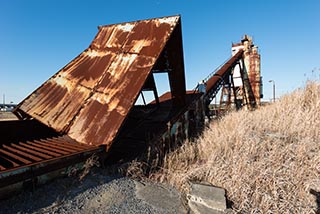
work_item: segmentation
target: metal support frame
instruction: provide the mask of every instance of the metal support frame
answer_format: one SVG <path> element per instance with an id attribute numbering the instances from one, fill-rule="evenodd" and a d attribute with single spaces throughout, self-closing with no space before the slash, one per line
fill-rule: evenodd
<path id="1" fill-rule="evenodd" d="M 233 93 L 234 98 L 234 102 L 237 110 L 239 110 L 241 107 L 237 101 L 237 95 L 236 88 L 234 84 L 234 80 L 233 76 L 234 72 L 234 68 L 233 67 L 231 74 L 231 81 Z M 239 62 L 238 61 L 237 66 L 238 64 L 241 70 L 241 66 Z"/>
<path id="2" fill-rule="evenodd" d="M 220 100 L 220 107 L 224 102 L 228 107 L 231 102 L 231 98 L 233 95 L 236 109 L 240 109 L 244 103 L 250 109 L 256 108 L 256 103 L 252 88 L 248 78 L 245 73 L 244 66 L 243 51 L 241 50 L 235 55 L 227 61 L 214 72 L 216 73 L 212 73 L 205 79 L 207 86 L 207 91 L 204 98 L 205 105 L 209 105 L 216 96 L 218 92 L 222 89 Z M 235 86 L 233 77 L 234 69 L 239 64 L 240 72 L 240 77 L 242 81 L 243 85 L 241 89 L 243 96 L 242 98 L 243 102 L 238 102 L 238 97 L 237 90 L 238 90 Z M 223 100 L 223 96 L 228 95 L 226 102 Z M 196 90 L 198 86 L 194 89 Z"/>

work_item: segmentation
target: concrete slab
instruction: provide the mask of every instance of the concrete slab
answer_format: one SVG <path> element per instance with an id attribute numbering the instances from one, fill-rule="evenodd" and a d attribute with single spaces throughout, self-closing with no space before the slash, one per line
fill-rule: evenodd
<path id="1" fill-rule="evenodd" d="M 187 196 L 188 200 L 188 204 L 191 210 L 195 213 L 223 213 L 227 210 L 226 203 L 226 199 L 225 195 L 226 193 L 224 189 L 212 186 L 213 185 L 195 183 L 191 183 L 190 188 L 190 192 Z"/>
<path id="2" fill-rule="evenodd" d="M 180 194 L 177 190 L 169 188 L 163 185 L 159 184 L 144 183 L 136 181 L 135 180 L 136 190 L 136 196 L 139 200 L 140 199 L 154 207 L 158 209 L 166 211 L 166 213 L 187 213 L 186 209 L 183 205 Z"/>
<path id="3" fill-rule="evenodd" d="M 191 213 L 198 214 L 223 214 L 226 212 L 222 211 L 213 209 L 201 204 L 190 201 L 188 204 L 190 209 L 193 212 Z"/>

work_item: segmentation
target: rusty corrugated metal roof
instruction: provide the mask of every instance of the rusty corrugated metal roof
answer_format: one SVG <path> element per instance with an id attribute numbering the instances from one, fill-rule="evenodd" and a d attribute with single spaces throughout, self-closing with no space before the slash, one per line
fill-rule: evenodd
<path id="1" fill-rule="evenodd" d="M 42 85 L 28 97 L 20 103 L 16 109 L 16 113 L 22 112 L 59 132 L 67 133 L 71 137 L 81 143 L 98 145 L 103 144 L 110 145 L 135 101 L 146 80 L 175 28 L 180 22 L 180 16 L 167 17 L 98 27 L 99 31 L 90 46 L 77 57 Z"/>

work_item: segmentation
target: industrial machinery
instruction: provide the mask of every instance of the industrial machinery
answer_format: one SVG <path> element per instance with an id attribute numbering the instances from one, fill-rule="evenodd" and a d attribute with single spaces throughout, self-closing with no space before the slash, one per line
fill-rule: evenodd
<path id="1" fill-rule="evenodd" d="M 107 164 L 129 160 L 137 157 L 150 148 L 160 156 L 181 144 L 184 139 L 194 137 L 204 125 L 206 110 L 219 91 L 227 91 L 220 93 L 222 97 L 227 96 L 225 105 L 234 105 L 237 109 L 244 107 L 251 109 L 260 104 L 260 56 L 248 35 L 238 44 L 234 44 L 232 57 L 204 80 L 205 90 L 200 91 L 200 85 L 194 90 L 186 91 L 180 15 L 167 17 L 104 26 L 100 26 L 97 34 L 89 47 L 44 83 L 19 104 L 13 112 L 20 120 L 0 122 L 0 131 L 2 138 L 0 149 L 0 191 L 1 195 L 9 189 L 42 183 L 51 178 L 66 173 L 70 167 L 81 163 L 94 154 L 100 156 Z M 167 75 L 170 86 L 170 90 L 159 97 L 155 77 L 159 72 Z M 144 98 L 145 92 L 152 92 L 153 100 L 147 103 Z M 136 103 L 139 96 L 144 100 L 142 104 Z"/>

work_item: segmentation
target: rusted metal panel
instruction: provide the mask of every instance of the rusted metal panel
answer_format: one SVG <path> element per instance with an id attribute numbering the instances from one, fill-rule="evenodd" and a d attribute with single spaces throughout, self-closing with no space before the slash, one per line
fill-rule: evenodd
<path id="1" fill-rule="evenodd" d="M 83 101 L 87 99 L 90 94 L 90 90 L 84 87 L 75 84 L 71 81 L 58 75 L 48 81 L 28 98 L 22 102 L 22 104 L 19 109 L 29 114 L 34 118 L 48 126 L 54 128 L 57 132 L 63 131 L 72 120 L 81 107 Z"/>
<path id="2" fill-rule="evenodd" d="M 116 54 L 112 52 L 106 51 L 101 51 L 90 49 L 88 49 L 81 54 L 77 59 L 73 61 L 61 71 L 59 73 L 58 77 L 63 77 L 68 80 L 77 85 L 80 85 L 92 90 L 100 80 L 111 64 L 116 56 Z"/>
<path id="3" fill-rule="evenodd" d="M 32 94 L 19 104 L 15 112 L 23 112 L 59 132 L 66 133 L 79 142 L 92 145 L 110 144 L 118 131 L 137 98 L 138 94 L 176 26 L 181 24 L 179 16 L 161 18 L 99 27 L 99 31 L 89 48 L 82 53 L 40 87 Z"/>
<path id="4" fill-rule="evenodd" d="M 135 53 L 146 56 L 155 57 L 157 58 L 159 56 L 160 52 L 165 45 L 171 33 L 179 20 L 179 16 L 174 16 L 172 17 L 165 17 L 160 19 L 156 19 L 146 20 L 140 21 L 135 24 L 130 35 L 125 43 L 123 48 L 124 52 Z"/>
<path id="5" fill-rule="evenodd" d="M 91 42 L 90 48 L 94 50 L 116 52 L 120 50 L 127 39 L 133 28 L 135 24 L 135 22 L 131 22 L 133 23 L 126 23 L 111 25 L 103 26 L 99 26 L 99 31 L 92 43 Z"/>
<path id="6" fill-rule="evenodd" d="M 98 86 L 97 91 L 88 101 L 79 114 L 69 132 L 69 136 L 83 143 L 100 145 L 101 144 L 110 144 L 112 140 L 116 135 L 123 121 L 134 103 L 137 96 L 150 71 L 155 59 L 137 55 L 135 54 L 123 54 L 118 58 L 121 62 L 114 64 L 119 65 L 124 65 L 118 68 L 115 65 L 113 70 L 110 65 L 110 74 L 105 77 Z M 138 72 L 141 75 L 133 75 Z"/>

